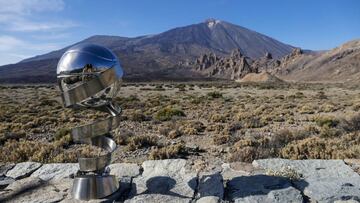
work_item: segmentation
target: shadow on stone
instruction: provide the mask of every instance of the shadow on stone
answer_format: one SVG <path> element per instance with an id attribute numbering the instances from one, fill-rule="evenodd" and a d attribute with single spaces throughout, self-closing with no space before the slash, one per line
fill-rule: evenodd
<path id="1" fill-rule="evenodd" d="M 298 200 L 292 202 L 302 202 L 303 198 L 300 190 L 297 190 L 293 185 L 291 180 L 287 178 L 283 177 L 270 176 L 264 175 L 255 175 L 253 176 L 244 176 L 236 177 L 232 179 L 228 182 L 226 187 L 225 194 L 226 199 L 230 201 L 234 201 L 237 199 L 244 199 L 255 198 L 260 201 L 272 201 L 276 197 L 278 201 L 281 197 L 281 201 L 285 201 L 289 199 Z M 297 183 L 301 182 L 304 189 L 308 184 L 305 180 L 297 180 Z"/>
<path id="2" fill-rule="evenodd" d="M 182 198 L 189 198 L 171 191 L 171 189 L 173 189 L 176 184 L 176 182 L 173 178 L 166 176 L 157 176 L 149 178 L 146 182 L 146 184 L 147 190 L 140 194 L 158 194 L 174 196 Z"/>
<path id="3" fill-rule="evenodd" d="M 17 183 L 18 185 L 14 188 L 8 190 L 8 193 L 7 193 L 2 196 L 0 196 L 0 202 L 10 201 L 11 200 L 27 192 L 29 192 L 37 190 L 41 188 L 49 186 L 50 185 L 46 182 L 39 179 L 32 179 L 28 178 L 28 179 L 24 179 L 21 181 L 27 180 L 29 179 L 29 181 L 21 183 Z M 3 190 L 5 191 L 8 189 L 6 188 Z M 22 182 L 20 181 L 18 181 L 18 182 Z"/>

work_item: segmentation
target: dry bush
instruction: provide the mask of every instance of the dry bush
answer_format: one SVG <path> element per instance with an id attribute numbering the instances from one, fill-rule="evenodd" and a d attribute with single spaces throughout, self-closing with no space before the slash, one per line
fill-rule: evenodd
<path id="1" fill-rule="evenodd" d="M 178 128 L 181 133 L 185 135 L 197 135 L 205 130 L 206 127 L 205 126 L 202 122 L 198 121 L 183 121 Z"/>
<path id="2" fill-rule="evenodd" d="M 150 153 L 149 158 L 149 159 L 156 160 L 161 159 L 165 159 L 178 158 L 184 155 L 185 151 L 185 145 L 182 143 L 178 143 L 178 144 L 162 147 L 153 149 Z"/>
<path id="3" fill-rule="evenodd" d="M 129 120 L 139 122 L 146 121 L 147 119 L 147 117 L 139 110 L 134 110 L 136 111 L 132 111 L 129 116 L 128 115 Z"/>
<path id="4" fill-rule="evenodd" d="M 222 93 L 217 91 L 215 91 L 207 93 L 207 97 L 211 99 L 213 99 L 222 98 L 223 96 L 223 94 Z"/>
<path id="5" fill-rule="evenodd" d="M 347 122 L 347 129 L 351 131 L 359 131 L 360 129 L 360 113 L 358 114 L 357 114 L 351 117 Z"/>
<path id="6" fill-rule="evenodd" d="M 167 135 L 167 137 L 172 138 L 170 139 L 174 139 L 181 136 L 182 135 L 181 131 L 180 131 L 176 129 L 175 130 L 171 130 Z"/>
<path id="7" fill-rule="evenodd" d="M 76 162 L 76 156 L 71 153 L 64 153 L 65 149 L 63 148 L 68 145 L 71 140 L 70 134 L 63 137 L 59 140 L 51 143 L 44 142 L 40 143 L 36 141 L 31 141 L 22 139 L 18 140 L 8 140 L 0 149 L 0 162 L 16 162 L 33 161 L 45 163 L 62 162 Z"/>
<path id="8" fill-rule="evenodd" d="M 330 127 L 335 127 L 339 124 L 339 120 L 334 117 L 330 116 L 317 116 L 313 118 L 315 119 L 314 120 L 317 125 L 321 127 L 325 127 L 323 126 Z"/>
<path id="9" fill-rule="evenodd" d="M 312 106 L 308 105 L 304 105 L 300 107 L 299 112 L 299 113 L 304 114 L 314 114 L 315 112 L 315 108 Z"/>
<path id="10" fill-rule="evenodd" d="M 263 127 L 267 125 L 267 122 L 264 120 L 258 117 L 250 117 L 252 118 L 248 118 L 241 120 L 242 126 L 244 126 L 246 128 L 259 128 Z"/>
<path id="11" fill-rule="evenodd" d="M 224 114 L 220 114 L 216 113 L 212 115 L 211 115 L 210 119 L 211 121 L 216 123 L 217 122 L 223 123 L 226 122 L 226 116 Z"/>
<path id="12" fill-rule="evenodd" d="M 310 136 L 311 134 L 311 132 L 304 130 L 291 131 L 287 129 L 283 129 L 275 133 L 270 138 L 271 147 L 278 148 L 280 148 L 284 146 L 293 141 L 297 140 L 301 140 Z"/>
<path id="13" fill-rule="evenodd" d="M 185 114 L 182 110 L 175 108 L 170 107 L 166 107 L 162 109 L 161 109 L 155 114 L 154 118 L 160 121 L 166 121 L 170 120 L 174 117 L 183 117 L 187 116 Z"/>
<path id="14" fill-rule="evenodd" d="M 156 146 L 158 141 L 158 138 L 154 136 L 142 135 L 138 136 L 134 136 L 130 138 L 128 143 L 127 146 L 128 150 L 133 151 L 134 151 L 141 148 L 147 148 L 152 146 Z"/>
<path id="15" fill-rule="evenodd" d="M 339 107 L 333 104 L 325 104 L 321 106 L 319 111 L 322 112 L 327 112 L 325 113 L 334 112 L 336 111 L 340 108 Z"/>
<path id="16" fill-rule="evenodd" d="M 316 137 L 312 137 L 290 143 L 282 149 L 280 154 L 282 158 L 297 159 L 333 159 L 356 158 L 360 158 L 359 148 L 360 146 L 360 137 L 358 133 L 349 133 L 351 134 L 344 135 L 338 138 L 329 139 Z"/>
<path id="17" fill-rule="evenodd" d="M 130 138 L 134 136 L 133 132 L 128 130 L 122 129 L 117 129 L 113 135 L 113 138 L 116 143 L 116 144 L 121 145 L 127 145 L 129 142 Z"/>
<path id="18" fill-rule="evenodd" d="M 220 145 L 228 143 L 230 140 L 230 135 L 228 134 L 218 134 L 214 136 L 213 139 L 213 143 L 216 145 Z"/>

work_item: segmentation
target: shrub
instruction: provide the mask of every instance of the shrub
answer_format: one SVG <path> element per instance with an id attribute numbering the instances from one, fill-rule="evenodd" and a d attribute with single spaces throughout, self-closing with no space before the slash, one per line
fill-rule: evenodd
<path id="1" fill-rule="evenodd" d="M 263 120 L 258 117 L 249 117 L 251 118 L 247 118 L 241 121 L 243 127 L 244 126 L 246 128 L 260 128 L 267 125 L 267 122 Z"/>
<path id="2" fill-rule="evenodd" d="M 319 117 L 315 117 L 314 120 L 317 125 L 321 127 L 325 126 L 328 127 L 335 127 L 339 124 L 339 120 L 333 117 L 325 116 L 317 116 Z"/>
<path id="3" fill-rule="evenodd" d="M 64 136 L 69 135 L 70 135 L 71 131 L 69 128 L 60 128 L 62 129 L 58 129 L 55 134 L 54 139 L 55 140 L 59 140 L 63 138 Z"/>
<path id="4" fill-rule="evenodd" d="M 155 115 L 155 119 L 159 120 L 160 121 L 166 121 L 170 120 L 174 117 L 176 116 L 178 117 L 182 117 L 186 116 L 184 112 L 182 110 L 170 107 L 166 107 L 158 111 Z"/>
<path id="5" fill-rule="evenodd" d="M 196 135 L 205 130 L 205 127 L 203 123 L 199 121 L 184 121 L 179 128 L 179 132 L 180 130 L 182 134 L 189 135 Z"/>
<path id="6" fill-rule="evenodd" d="M 226 117 L 222 114 L 213 114 L 212 116 L 211 114 L 210 120 L 213 122 L 219 122 L 224 123 L 226 121 Z"/>
<path id="7" fill-rule="evenodd" d="M 153 149 L 150 153 L 149 158 L 150 159 L 154 160 L 163 159 L 177 158 L 185 154 L 185 147 L 183 143 L 179 143 L 177 144 Z"/>
<path id="8" fill-rule="evenodd" d="M 158 145 L 157 144 L 157 140 L 158 141 L 157 137 L 153 136 L 142 135 L 140 136 L 135 136 L 130 138 L 128 144 L 127 143 L 128 150 L 133 151 L 134 151 L 141 148 L 145 148 Z"/>
<path id="9" fill-rule="evenodd" d="M 351 131 L 359 131 L 360 129 L 360 114 L 357 114 L 353 116 L 349 119 L 347 128 Z"/>
<path id="10" fill-rule="evenodd" d="M 207 93 L 207 96 L 212 99 L 222 98 L 223 96 L 224 95 L 220 92 L 215 91 Z"/>
<path id="11" fill-rule="evenodd" d="M 147 120 L 146 116 L 139 110 L 135 110 L 137 111 L 132 111 L 134 112 L 130 113 L 129 118 L 129 120 L 138 122 L 145 121 Z"/>
<path id="12" fill-rule="evenodd" d="M 219 135 L 215 135 L 213 138 L 213 143 L 216 145 L 220 145 L 228 143 L 230 139 L 230 135 L 228 134 L 217 134 Z"/>

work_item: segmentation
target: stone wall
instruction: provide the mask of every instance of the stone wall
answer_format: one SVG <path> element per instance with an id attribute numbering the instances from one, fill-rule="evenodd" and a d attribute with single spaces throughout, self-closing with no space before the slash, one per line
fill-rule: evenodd
<path id="1" fill-rule="evenodd" d="M 271 159 L 257 160 L 252 163 L 223 163 L 220 170 L 197 172 L 191 170 L 187 161 L 183 159 L 170 159 L 168 160 L 146 161 L 140 166 L 128 163 L 118 163 L 110 165 L 111 173 L 117 177 L 120 183 L 120 189 L 113 195 L 105 199 L 89 201 L 96 202 L 181 202 L 277 202 L 360 202 L 360 175 L 356 172 L 360 167 L 360 160 L 297 160 Z M 15 164 L 0 165 L 0 202 L 80 202 L 71 198 L 72 179 L 79 168 L 77 164 L 42 164 L 34 162 L 26 162 Z"/>

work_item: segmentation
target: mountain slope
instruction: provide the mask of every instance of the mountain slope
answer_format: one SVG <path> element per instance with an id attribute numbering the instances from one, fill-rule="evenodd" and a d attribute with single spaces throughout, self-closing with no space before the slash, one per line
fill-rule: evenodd
<path id="1" fill-rule="evenodd" d="M 201 55 L 210 52 L 220 55 L 228 55 L 233 49 L 239 49 L 246 57 L 255 58 L 261 57 L 267 53 L 271 53 L 274 58 L 279 58 L 288 54 L 292 51 L 293 47 L 251 30 L 227 22 L 211 19 L 201 23 L 177 28 L 155 35 L 142 36 L 133 38 L 120 37 L 116 36 L 93 36 L 78 43 L 93 43 L 105 46 L 114 51 L 119 57 L 125 70 L 125 79 L 136 80 L 172 79 L 180 77 L 189 78 L 198 77 L 196 73 L 192 74 L 185 68 L 180 68 L 180 64 L 184 64 L 187 60 L 192 60 Z M 68 47 L 42 55 L 26 59 L 18 63 L 0 67 L 0 82 L 38 82 L 39 77 L 42 82 L 54 82 L 56 65 L 57 61 Z"/>
<path id="2" fill-rule="evenodd" d="M 291 54 L 283 59 L 280 66 L 272 71 L 280 77 L 287 80 L 298 81 L 321 82 L 354 82 L 359 83 L 360 73 L 360 40 L 353 40 L 331 50 L 324 52 L 309 54 L 305 54 L 300 52 Z"/>

